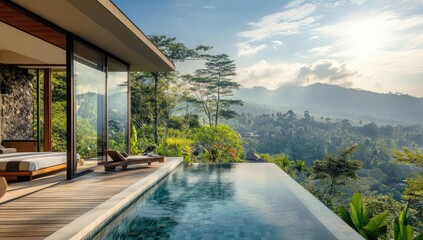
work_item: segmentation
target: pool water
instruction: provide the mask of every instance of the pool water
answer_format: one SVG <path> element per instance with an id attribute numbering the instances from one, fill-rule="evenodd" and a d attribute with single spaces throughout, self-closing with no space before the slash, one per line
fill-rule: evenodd
<path id="1" fill-rule="evenodd" d="M 285 184 L 282 178 L 284 173 L 273 164 L 244 164 L 222 165 L 195 165 L 181 166 L 118 217 L 94 238 L 97 239 L 298 239 L 305 240 L 310 239 L 329 240 L 335 238 L 309 211 Z"/>

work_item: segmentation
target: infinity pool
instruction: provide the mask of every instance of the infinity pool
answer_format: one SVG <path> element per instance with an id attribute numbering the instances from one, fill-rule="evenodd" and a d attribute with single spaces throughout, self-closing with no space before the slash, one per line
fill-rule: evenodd
<path id="1" fill-rule="evenodd" d="M 336 238 L 305 206 L 284 182 L 286 178 L 286 174 L 272 164 L 198 165 L 182 166 L 163 180 L 112 222 L 96 235 L 94 239 L 255 239 L 299 239 L 303 240 L 312 239 L 327 240 Z"/>

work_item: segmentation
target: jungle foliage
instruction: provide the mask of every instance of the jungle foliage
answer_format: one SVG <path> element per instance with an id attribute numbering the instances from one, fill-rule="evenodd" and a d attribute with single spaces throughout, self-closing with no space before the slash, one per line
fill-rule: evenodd
<path id="1" fill-rule="evenodd" d="M 236 119 L 229 121 L 230 125 L 244 136 L 245 143 L 245 150 L 260 153 L 261 158 L 267 161 L 276 163 L 330 208 L 336 211 L 340 207 L 347 208 L 350 197 L 357 192 L 362 192 L 371 217 L 387 211 L 389 224 L 399 215 L 405 200 L 409 202 L 415 232 L 422 232 L 422 201 L 423 197 L 422 156 L 421 149 L 423 145 L 423 127 L 419 125 L 379 125 L 375 123 L 351 122 L 347 119 L 333 119 L 322 117 L 315 117 L 307 110 L 299 117 L 293 110 L 271 114 L 264 114 L 242 113 Z M 388 238 L 388 232 L 380 238 Z M 391 224 L 387 227 L 391 231 Z"/>

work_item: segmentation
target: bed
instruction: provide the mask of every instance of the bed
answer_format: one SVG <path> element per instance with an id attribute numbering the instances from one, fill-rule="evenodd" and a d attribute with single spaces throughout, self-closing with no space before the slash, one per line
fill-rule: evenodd
<path id="1" fill-rule="evenodd" d="M 0 154 L 0 176 L 4 176 L 9 180 L 31 180 L 35 176 L 47 173 L 66 169 L 66 165 L 67 161 L 66 153 L 60 152 L 17 152 L 19 153 Z"/>

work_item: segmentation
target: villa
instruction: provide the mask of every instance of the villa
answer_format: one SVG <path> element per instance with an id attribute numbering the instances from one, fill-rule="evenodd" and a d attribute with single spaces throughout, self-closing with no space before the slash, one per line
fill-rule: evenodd
<path id="1" fill-rule="evenodd" d="M 97 170 L 107 159 L 106 151 L 111 149 L 130 153 L 130 72 L 163 72 L 176 70 L 174 64 L 109 0 L 0 0 L 0 144 L 9 149 L 16 149 L 16 153 L 0 154 L 0 161 L 7 163 L 0 166 L 0 176 L 22 180 L 32 180 L 32 177 L 60 170 L 66 170 L 66 181 L 35 180 L 16 185 L 6 196 L 31 188 L 31 192 L 26 192 L 15 198 L 10 197 L 0 203 L 0 239 L 113 239 L 123 232 L 139 239 L 150 238 L 186 238 L 188 233 L 199 238 L 213 238 L 234 239 L 267 236 L 267 239 L 300 237 L 306 239 L 362 239 L 359 235 L 315 198 L 275 165 L 268 163 L 253 164 L 249 163 L 226 166 L 189 165 L 182 166 L 182 158 L 166 158 L 165 162 L 146 167 L 133 168 L 129 171 L 106 172 Z M 66 95 L 66 120 L 61 123 L 66 125 L 66 152 L 52 153 L 53 130 L 52 115 L 53 98 L 52 77 L 53 72 L 62 72 L 65 77 Z M 141 224 L 134 224 L 129 221 L 138 214 L 125 211 L 137 209 L 141 201 L 152 197 L 159 197 L 154 201 L 166 204 L 162 206 L 150 206 L 151 211 L 146 213 L 161 218 L 157 220 L 146 217 Z M 173 218 L 161 217 L 164 213 L 184 215 Z M 88 132 L 82 126 L 88 123 L 95 127 Z M 218 229 L 213 228 L 212 219 L 221 222 Z M 191 202 L 193 196 L 202 198 L 202 203 Z M 168 197 L 172 192 L 178 201 L 171 201 Z M 218 183 L 217 188 L 209 182 Z M 210 218 L 211 211 L 217 214 Z M 171 178 L 170 184 L 164 181 Z M 77 140 L 84 136 L 84 141 Z"/>
<path id="2" fill-rule="evenodd" d="M 2 103 L 0 139 L 6 147 L 16 147 L 19 152 L 40 152 L 40 144 L 45 152 L 51 151 L 52 133 L 51 119 L 52 109 L 51 71 L 66 71 L 67 102 L 66 106 L 67 142 L 66 168 L 68 181 L 88 170 L 95 165 L 106 160 L 105 152 L 108 148 L 111 123 L 118 126 L 124 137 L 119 140 L 120 151 L 129 152 L 128 138 L 129 134 L 130 98 L 129 71 L 174 71 L 174 66 L 120 10 L 109 0 L 87 1 L 83 0 L 71 1 L 66 0 L 50 1 L 11 1 L 1 0 L 0 5 L 0 51 Z M 89 158 L 98 160 L 93 164 L 78 164 L 78 151 L 80 147 L 76 141 L 79 134 L 76 126 L 79 121 L 83 121 L 83 116 L 78 115 L 78 107 L 89 105 L 93 110 L 95 130 L 95 134 L 87 144 L 95 146 L 95 151 Z M 38 80 L 33 87 L 32 78 L 25 69 L 32 69 Z M 41 122 L 45 124 L 41 133 L 39 123 L 34 137 L 33 124 Z M 33 92 L 37 93 L 36 106 L 33 106 Z M 40 119 L 40 112 L 36 109 L 44 109 L 44 119 Z M 40 102 L 40 95 L 44 96 L 44 102 Z M 39 92 L 43 81 L 43 93 Z"/>

